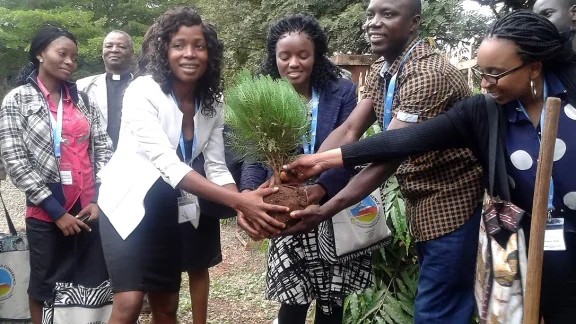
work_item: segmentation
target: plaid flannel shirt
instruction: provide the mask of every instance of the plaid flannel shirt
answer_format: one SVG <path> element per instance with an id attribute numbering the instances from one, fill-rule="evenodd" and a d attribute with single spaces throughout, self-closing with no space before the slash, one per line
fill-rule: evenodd
<path id="1" fill-rule="evenodd" d="M 61 203 L 54 194 L 53 190 L 62 189 L 61 185 L 58 162 L 54 152 L 53 136 L 48 104 L 36 82 L 36 72 L 27 77 L 27 84 L 18 87 L 9 92 L 4 98 L 0 111 L 0 142 L 1 156 L 7 172 L 15 186 L 26 193 L 27 203 L 42 207 L 52 219 L 56 219 L 66 212 Z M 66 82 L 70 94 L 76 106 L 87 118 L 90 128 L 90 137 L 89 154 L 93 168 L 96 187 L 96 194 L 92 201 L 96 202 L 100 180 L 95 176 L 112 156 L 112 143 L 100 121 L 100 111 L 91 100 L 86 106 L 74 83 Z"/>
<path id="2" fill-rule="evenodd" d="M 402 163 L 396 173 L 403 194 L 406 199 L 406 215 L 413 235 L 418 242 L 434 239 L 457 229 L 470 217 L 481 202 L 483 192 L 481 188 L 482 169 L 475 156 L 467 149 L 450 149 L 411 156 Z M 398 76 L 392 106 L 392 117 L 405 122 L 421 122 L 434 117 L 452 106 L 462 98 L 471 94 L 463 75 L 441 55 L 434 52 L 426 41 L 421 41 L 408 56 Z M 417 40 L 415 39 L 396 60 L 388 66 L 382 57 L 371 66 L 366 88 L 361 98 L 372 98 L 375 112 L 380 124 L 382 124 L 387 85 L 393 74 L 397 73 L 401 59 Z"/>

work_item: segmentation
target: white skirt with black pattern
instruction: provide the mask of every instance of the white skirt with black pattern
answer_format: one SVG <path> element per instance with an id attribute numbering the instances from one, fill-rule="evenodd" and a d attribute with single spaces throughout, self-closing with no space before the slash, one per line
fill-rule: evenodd
<path id="1" fill-rule="evenodd" d="M 317 229 L 312 232 L 305 234 L 275 238 L 271 239 L 268 254 L 268 267 L 266 290 L 267 299 L 287 304 L 298 305 L 310 304 L 315 298 L 317 304 L 325 314 L 331 314 L 333 305 L 342 306 L 344 298 L 352 293 L 373 286 L 372 269 L 372 258 L 370 253 L 344 263 L 332 264 L 322 259 L 318 252 Z"/>

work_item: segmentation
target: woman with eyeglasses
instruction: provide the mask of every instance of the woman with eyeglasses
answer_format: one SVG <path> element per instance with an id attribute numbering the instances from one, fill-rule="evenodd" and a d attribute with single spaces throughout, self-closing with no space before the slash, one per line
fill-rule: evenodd
<path id="1" fill-rule="evenodd" d="M 497 152 L 502 152 L 502 167 L 495 170 L 495 185 L 489 194 L 511 202 L 531 214 L 541 134 L 547 130 L 541 128 L 547 97 L 559 97 L 562 103 L 555 149 L 551 189 L 554 196 L 549 203 L 553 218 L 563 218 L 565 249 L 560 251 L 545 251 L 543 260 L 541 312 L 546 324 L 573 323 L 576 313 L 576 175 L 574 168 L 576 157 L 576 58 L 571 46 L 572 34 L 560 34 L 554 25 L 544 18 L 530 12 L 516 11 L 497 21 L 479 47 L 477 59 L 481 85 L 497 103 L 498 125 L 489 124 L 491 99 L 478 95 L 464 99 L 449 110 L 435 118 L 409 128 L 387 131 L 358 142 L 345 145 L 338 149 L 301 157 L 286 168 L 304 178 L 333 167 L 358 165 L 370 162 L 379 162 L 425 152 L 461 147 L 471 148 L 481 161 L 487 178 L 489 167 L 489 134 L 497 134 Z M 312 206 L 303 211 L 293 213 L 293 217 L 304 219 L 300 224 L 302 232 L 307 230 L 307 224 L 330 217 L 343 208 L 362 198 L 381 182 L 380 166 L 376 163 L 371 165 L 350 182 L 348 186 L 324 206 Z M 525 216 L 521 224 L 525 230 L 529 229 L 530 217 Z"/>

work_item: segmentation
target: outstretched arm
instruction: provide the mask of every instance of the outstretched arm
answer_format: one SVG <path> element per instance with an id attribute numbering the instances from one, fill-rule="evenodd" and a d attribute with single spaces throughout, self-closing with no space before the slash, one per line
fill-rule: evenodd
<path id="1" fill-rule="evenodd" d="M 330 133 L 330 134 L 323 142 L 317 152 L 318 153 L 337 148 L 344 144 L 351 143 L 357 141 L 372 124 L 377 120 L 373 108 L 372 99 L 362 99 L 357 105 L 344 123 Z"/>
<path id="2" fill-rule="evenodd" d="M 344 166 L 349 167 L 369 163 L 386 161 L 405 158 L 411 155 L 453 148 L 470 147 L 475 144 L 472 126 L 468 126 L 468 115 L 464 113 L 456 107 L 425 122 L 416 124 L 411 127 L 402 127 L 406 124 L 393 119 L 390 128 L 397 122 L 400 129 L 392 129 L 369 137 L 354 143 L 344 145 L 340 148 L 320 153 L 300 156 L 297 160 L 287 165 L 284 169 L 295 173 L 302 179 L 306 179 L 327 169 Z"/>

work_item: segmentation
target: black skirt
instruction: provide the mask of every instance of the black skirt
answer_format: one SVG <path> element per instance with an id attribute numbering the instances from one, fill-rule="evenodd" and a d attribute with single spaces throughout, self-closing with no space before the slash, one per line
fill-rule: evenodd
<path id="1" fill-rule="evenodd" d="M 213 217 L 201 212 L 198 228 L 196 228 L 189 222 L 180 224 L 180 230 L 182 246 L 182 272 L 207 269 L 216 265 L 222 262 L 222 258 L 220 236 L 220 223 L 218 218 Z"/>
<path id="2" fill-rule="evenodd" d="M 106 216 L 102 215 L 100 225 L 104 254 L 114 293 L 115 292 L 135 291 L 154 292 L 179 292 L 181 279 L 181 244 L 179 232 L 177 199 L 180 195 L 179 190 L 173 188 L 160 177 L 149 190 L 144 200 L 145 214 L 144 218 L 134 231 L 123 241 Z"/>
<path id="3" fill-rule="evenodd" d="M 88 221 L 88 226 L 92 229 L 91 233 L 86 231 L 70 236 L 65 236 L 55 223 L 32 218 L 26 218 L 26 231 L 29 243 L 30 261 L 30 277 L 28 293 L 31 298 L 37 301 L 47 301 L 52 299 L 54 295 L 54 289 L 56 282 L 64 282 L 77 284 L 89 287 L 97 287 L 109 278 L 106 269 L 100 241 L 98 221 Z M 68 213 L 75 215 L 82 209 L 78 201 Z"/>

